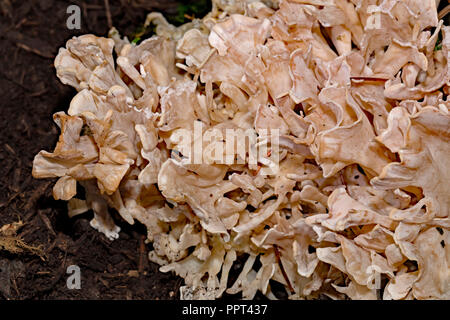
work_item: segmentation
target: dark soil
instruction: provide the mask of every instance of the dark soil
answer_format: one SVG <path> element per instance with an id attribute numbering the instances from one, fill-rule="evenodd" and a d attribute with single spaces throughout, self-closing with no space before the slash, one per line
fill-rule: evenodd
<path id="1" fill-rule="evenodd" d="M 52 187 L 55 181 L 33 179 L 31 173 L 33 157 L 41 150 L 53 151 L 60 131 L 52 120 L 52 114 L 59 111 L 66 110 L 75 92 L 72 88 L 62 85 L 55 75 L 53 60 L 58 51 L 73 36 L 89 33 L 105 36 L 109 30 L 105 0 L 86 1 L 44 0 L 0 0 L 0 226 L 21 220 L 25 225 L 17 232 L 27 245 L 41 246 L 46 256 L 41 257 L 25 251 L 19 254 L 0 250 L 0 299 L 177 299 L 182 281 L 174 275 L 160 273 L 157 266 L 147 260 L 148 246 L 143 244 L 146 232 L 142 226 L 128 226 L 116 218 L 122 230 L 119 239 L 112 242 L 89 226 L 90 214 L 73 219 L 67 217 L 66 203 L 53 200 Z M 133 38 L 145 20 L 146 14 L 151 11 L 160 11 L 180 21 L 179 4 L 173 0 L 109 0 L 112 23 L 122 34 Z M 82 9 L 82 29 L 73 31 L 66 28 L 67 7 L 73 3 Z M 81 290 L 69 290 L 66 285 L 67 277 L 66 270 L 71 264 L 81 267 Z"/>

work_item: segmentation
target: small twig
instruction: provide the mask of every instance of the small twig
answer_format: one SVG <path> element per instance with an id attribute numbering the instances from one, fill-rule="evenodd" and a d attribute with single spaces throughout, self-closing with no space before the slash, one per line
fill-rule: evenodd
<path id="1" fill-rule="evenodd" d="M 15 27 L 15 29 L 19 29 L 21 26 L 27 22 L 27 18 L 23 18 Z"/>
<path id="2" fill-rule="evenodd" d="M 16 280 L 14 277 L 12 280 L 11 278 L 11 281 L 13 285 L 13 287 L 16 292 L 17 296 L 20 296 L 20 292 L 17 285 Z"/>
<path id="3" fill-rule="evenodd" d="M 30 97 L 39 97 L 43 95 L 47 92 L 47 89 L 42 89 L 44 90 L 41 90 L 37 92 L 31 94 Z"/>
<path id="4" fill-rule="evenodd" d="M 24 83 L 24 81 L 26 73 L 24 69 L 21 74 L 19 83 L 22 84 Z"/>
<path id="5" fill-rule="evenodd" d="M 4 147 L 5 145 L 5 147 L 11 154 L 16 155 L 16 152 L 15 151 L 9 144 L 5 143 Z"/>
<path id="6" fill-rule="evenodd" d="M 55 237 L 57 236 L 48 217 L 47 217 L 46 213 L 42 212 L 42 210 L 38 210 L 38 214 L 41 220 L 53 236 Z"/>
<path id="7" fill-rule="evenodd" d="M 295 294 L 295 291 L 292 286 L 290 281 L 282 264 L 281 259 L 281 255 L 280 253 L 277 245 L 273 245 L 275 253 L 276 259 L 277 261 L 283 276 L 286 282 L 291 293 L 291 294 Z"/>
<path id="8" fill-rule="evenodd" d="M 52 55 L 47 54 L 40 51 L 38 49 L 32 48 L 24 44 L 20 43 L 16 43 L 17 46 L 22 49 L 28 52 L 34 53 L 35 54 L 43 58 L 49 59 L 53 59 L 56 58 Z"/>
<path id="9" fill-rule="evenodd" d="M 113 27 L 112 18 L 110 10 L 109 0 L 104 0 L 105 7 L 107 19 L 109 29 L 111 29 Z"/>
<path id="10" fill-rule="evenodd" d="M 446 7 L 439 12 L 438 16 L 439 20 L 443 19 L 446 15 L 450 13 L 450 5 L 447 5 Z"/>
<path id="11" fill-rule="evenodd" d="M 146 249 L 144 239 L 145 238 L 143 235 L 140 239 L 139 256 L 139 261 L 138 270 L 139 274 L 142 274 L 144 271 L 144 261 L 146 254 Z"/>

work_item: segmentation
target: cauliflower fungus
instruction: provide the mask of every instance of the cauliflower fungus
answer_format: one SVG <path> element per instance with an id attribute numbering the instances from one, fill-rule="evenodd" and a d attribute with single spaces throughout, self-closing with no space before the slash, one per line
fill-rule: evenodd
<path id="1" fill-rule="evenodd" d="M 438 0 L 213 0 L 213 10 L 205 17 L 175 28 L 158 13 L 149 14 L 146 25 L 155 24 L 157 34 L 137 45 L 112 30 L 109 38 L 86 35 L 70 39 L 54 61 L 59 79 L 78 90 L 67 111 L 53 115 L 62 132 L 53 154 L 42 150 L 34 159 L 33 176 L 37 178 L 59 178 L 53 189 L 54 198 L 68 201 L 70 217 L 92 209 L 95 215 L 90 224 L 111 239 L 118 238 L 120 230 L 108 212 L 112 207 L 129 225 L 137 221 L 145 225 L 153 247 L 148 259 L 161 265 L 161 272 L 173 271 L 186 281 L 180 292 L 183 299 L 217 299 L 225 293 L 242 293 L 243 299 L 252 299 L 258 291 L 274 300 L 273 281 L 283 284 L 290 299 L 313 299 L 323 295 L 336 299 L 377 299 L 380 288 L 384 299 L 450 299 L 450 201 L 450 103 L 447 97 L 450 86 L 450 27 L 437 17 Z M 197 126 L 203 131 L 246 130 L 255 134 L 254 145 L 266 145 L 268 152 L 252 164 L 249 154 L 231 151 L 238 161 L 233 164 L 222 162 L 210 152 L 225 140 L 187 141 L 181 138 Z M 200 143 L 205 161 L 196 164 L 186 161 L 188 151 Z M 279 140 L 268 142 L 266 129 L 279 129 Z M 241 271 L 234 283 L 227 281 L 233 266 Z M 272 162 L 270 155 L 275 153 L 279 162 L 276 170 L 266 171 Z M 77 198 L 77 182 L 85 189 L 85 199 Z"/>

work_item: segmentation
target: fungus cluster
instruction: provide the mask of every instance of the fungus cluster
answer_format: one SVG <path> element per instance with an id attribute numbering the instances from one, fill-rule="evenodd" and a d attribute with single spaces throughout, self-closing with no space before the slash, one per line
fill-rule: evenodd
<path id="1" fill-rule="evenodd" d="M 448 95 L 450 83 L 450 27 L 438 18 L 437 0 L 285 0 L 279 1 L 213 0 L 212 11 L 205 17 L 175 28 L 156 12 L 149 15 L 145 25 L 155 24 L 156 34 L 136 45 L 113 29 L 107 38 L 86 35 L 70 39 L 54 61 L 58 78 L 78 91 L 67 112 L 56 113 L 53 118 L 62 131 L 54 152 L 41 151 L 34 159 L 33 174 L 34 178 L 59 178 L 53 189 L 54 198 L 68 201 L 70 217 L 93 209 L 92 226 L 113 240 L 120 232 L 108 210 L 115 209 L 127 223 L 140 222 L 146 226 L 153 248 L 148 259 L 161 265 L 161 272 L 173 272 L 185 279 L 180 295 L 185 299 L 217 299 L 225 293 L 242 293 L 243 299 L 252 299 L 258 291 L 274 300 L 273 281 L 283 284 L 290 299 L 313 299 L 324 295 L 334 299 L 377 299 L 377 289 L 382 289 L 382 299 L 450 299 L 450 221 L 450 120 Z M 274 172 L 263 171 L 270 164 L 269 153 L 258 158 L 258 164 L 250 163 L 247 155 L 231 165 L 210 157 L 202 163 L 189 163 L 180 151 L 191 148 L 179 135 L 194 131 L 195 123 L 201 123 L 203 130 L 251 130 L 257 135 L 257 143 L 277 152 L 278 166 Z M 267 141 L 266 129 L 279 129 L 278 148 Z M 212 139 L 200 142 L 204 153 L 227 141 Z M 232 267 L 241 273 L 231 285 L 228 277 Z M 85 189 L 85 199 L 77 198 L 77 183 Z"/>

